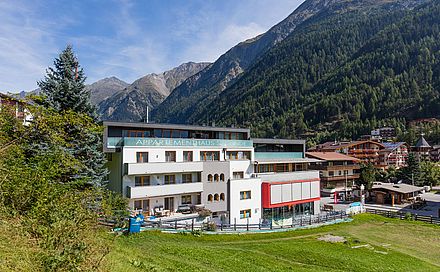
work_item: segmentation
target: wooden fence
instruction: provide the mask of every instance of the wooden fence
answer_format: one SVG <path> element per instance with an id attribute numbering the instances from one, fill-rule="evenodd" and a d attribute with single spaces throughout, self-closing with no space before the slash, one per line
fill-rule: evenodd
<path id="1" fill-rule="evenodd" d="M 399 212 L 395 211 L 383 210 L 368 208 L 366 210 L 367 213 L 375 214 L 391 218 L 398 218 L 402 220 L 405 219 L 419 221 L 425 222 L 427 223 L 440 225 L 440 217 L 426 216 L 415 214 Z"/>

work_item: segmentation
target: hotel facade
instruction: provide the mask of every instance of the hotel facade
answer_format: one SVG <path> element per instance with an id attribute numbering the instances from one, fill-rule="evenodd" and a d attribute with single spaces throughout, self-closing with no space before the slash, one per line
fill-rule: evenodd
<path id="1" fill-rule="evenodd" d="M 111 122 L 104 122 L 104 152 L 108 153 L 109 188 L 128 198 L 130 209 L 150 217 L 167 220 L 196 216 L 195 210 L 209 210 L 213 221 L 234 224 L 257 224 L 262 222 L 285 223 L 295 217 L 319 213 L 320 188 L 318 171 L 308 169 L 309 163 L 314 160 L 305 157 L 305 142 L 301 140 L 250 139 L 250 129 L 160 124 Z"/>

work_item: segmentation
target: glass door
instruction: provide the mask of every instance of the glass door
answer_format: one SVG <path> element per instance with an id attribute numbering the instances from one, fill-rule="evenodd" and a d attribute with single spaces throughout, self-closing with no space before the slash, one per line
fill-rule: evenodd
<path id="1" fill-rule="evenodd" d="M 174 211 L 174 197 L 168 197 L 164 199 L 165 209 L 165 210 Z"/>

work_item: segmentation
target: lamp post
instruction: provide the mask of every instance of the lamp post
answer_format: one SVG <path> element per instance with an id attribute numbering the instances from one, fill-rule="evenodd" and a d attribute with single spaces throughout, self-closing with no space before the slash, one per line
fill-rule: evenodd
<path id="1" fill-rule="evenodd" d="M 361 202 L 363 206 L 365 203 L 363 192 L 365 189 L 365 187 L 362 183 L 360 187 L 361 197 Z"/>

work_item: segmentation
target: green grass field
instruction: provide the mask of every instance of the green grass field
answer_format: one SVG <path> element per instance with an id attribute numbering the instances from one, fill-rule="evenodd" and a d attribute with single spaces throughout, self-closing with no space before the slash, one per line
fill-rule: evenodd
<path id="1" fill-rule="evenodd" d="M 440 271 L 440 227 L 416 222 L 410 222 L 364 214 L 356 216 L 354 222 L 316 228 L 269 234 L 244 234 L 214 235 L 204 234 L 199 237 L 188 234 L 166 234 L 154 231 L 148 231 L 137 235 L 116 237 L 114 247 L 105 259 L 103 269 L 113 271 L 244 271 L 386 271 Z M 327 234 L 344 237 L 348 242 L 342 243 L 332 243 L 318 240 L 317 238 Z"/>

